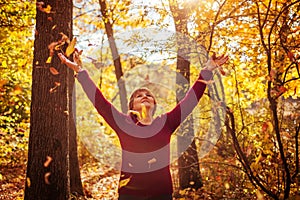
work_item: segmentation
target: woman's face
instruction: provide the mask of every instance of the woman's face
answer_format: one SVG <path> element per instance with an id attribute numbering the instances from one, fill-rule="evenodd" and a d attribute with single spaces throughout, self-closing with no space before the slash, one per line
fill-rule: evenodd
<path id="1" fill-rule="evenodd" d="M 153 109 L 155 105 L 155 101 L 154 98 L 151 93 L 145 90 L 140 90 L 142 91 L 138 91 L 134 96 L 133 103 L 133 110 L 137 111 L 141 111 L 142 109 L 142 103 L 145 106 L 148 111 Z"/>

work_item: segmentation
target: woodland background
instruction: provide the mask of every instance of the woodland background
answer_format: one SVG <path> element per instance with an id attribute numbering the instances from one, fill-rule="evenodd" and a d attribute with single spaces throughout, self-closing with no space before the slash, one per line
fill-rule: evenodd
<path id="1" fill-rule="evenodd" d="M 222 101 L 216 102 L 216 106 L 225 105 L 225 116 L 222 121 L 221 134 L 212 150 L 198 161 L 203 186 L 198 191 L 192 188 L 178 189 L 178 167 L 175 162 L 172 168 L 176 190 L 175 199 L 300 199 L 299 149 L 300 115 L 300 70 L 299 66 L 300 54 L 300 0 L 248 0 L 238 1 L 232 0 L 146 1 L 112 0 L 111 1 L 75 0 L 73 4 L 73 36 L 77 38 L 77 48 L 83 50 L 83 62 L 107 98 L 114 101 L 118 95 L 116 72 L 110 51 L 103 48 L 103 42 L 110 37 L 108 25 L 112 25 L 112 33 L 116 35 L 127 31 L 151 27 L 181 32 L 191 38 L 208 52 L 227 53 L 231 59 L 224 68 L 226 75 L 222 77 L 223 97 Z M 0 55 L 0 199 L 23 199 L 25 187 L 30 185 L 26 179 L 26 169 L 28 158 L 28 148 L 30 128 L 30 106 L 32 102 L 32 70 L 37 66 L 34 62 L 34 39 L 39 34 L 35 28 L 37 12 L 46 13 L 48 22 L 54 19 L 56 10 L 47 2 L 0 0 L 0 40 L 1 44 Z M 113 166 L 119 153 L 110 147 L 117 144 L 116 137 L 82 97 L 82 91 L 77 87 L 76 118 L 78 138 L 78 153 L 82 184 L 86 199 L 115 199 L 119 172 Z M 140 65 L 147 65 L 148 60 L 121 55 L 121 63 L 124 72 L 139 73 L 133 70 Z M 45 69 L 50 71 L 49 76 L 56 76 L 60 73 L 53 66 L 45 65 Z M 191 81 L 196 78 L 199 68 L 195 67 L 191 69 Z M 200 138 L 208 131 L 203 128 L 196 135 Z M 56 83 L 48 92 L 54 91 L 60 84 Z M 45 50 L 47 59 L 50 48 Z M 204 98 L 209 98 L 207 93 Z"/>

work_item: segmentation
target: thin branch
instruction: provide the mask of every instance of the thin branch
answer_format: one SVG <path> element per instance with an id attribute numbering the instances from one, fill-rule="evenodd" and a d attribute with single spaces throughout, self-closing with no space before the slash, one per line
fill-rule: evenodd
<path id="1" fill-rule="evenodd" d="M 295 156 L 296 170 L 292 177 L 292 179 L 295 179 L 296 177 L 299 173 L 299 143 L 298 138 L 300 131 L 300 122 L 297 127 L 296 125 L 295 132 L 296 130 L 295 139 L 295 146 L 296 144 L 295 148 L 296 154 Z"/>

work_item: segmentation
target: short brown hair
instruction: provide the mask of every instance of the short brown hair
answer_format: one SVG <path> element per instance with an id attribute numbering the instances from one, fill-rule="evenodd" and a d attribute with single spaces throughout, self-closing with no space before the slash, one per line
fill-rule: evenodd
<path id="1" fill-rule="evenodd" d="M 135 95 L 139 92 L 144 91 L 148 92 L 153 98 L 154 100 L 154 105 L 153 114 L 155 113 L 156 107 L 156 101 L 155 97 L 151 91 L 146 87 L 143 87 L 139 88 L 133 91 L 133 92 L 130 97 L 128 106 L 129 110 L 132 110 L 133 108 L 133 103 Z"/>

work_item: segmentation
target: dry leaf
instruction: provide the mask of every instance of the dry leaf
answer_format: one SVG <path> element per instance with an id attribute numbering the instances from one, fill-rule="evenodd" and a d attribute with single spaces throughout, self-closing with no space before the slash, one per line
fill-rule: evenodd
<path id="1" fill-rule="evenodd" d="M 75 36 L 69 44 L 67 48 L 65 53 L 68 58 L 75 50 L 75 47 L 77 40 Z"/>
<path id="2" fill-rule="evenodd" d="M 50 64 L 52 60 L 52 56 L 49 56 L 47 60 L 46 61 L 47 64 Z"/>
<path id="3" fill-rule="evenodd" d="M 59 73 L 54 67 L 50 67 L 49 69 L 52 74 L 54 75 L 58 75 Z"/>
<path id="4" fill-rule="evenodd" d="M 126 186 L 129 182 L 131 178 L 130 176 L 129 178 L 121 180 L 119 183 L 119 188 Z"/>
<path id="5" fill-rule="evenodd" d="M 61 41 L 63 42 L 67 42 L 69 45 L 70 42 L 69 37 L 63 33 L 61 31 L 60 35 L 61 33 L 62 37 Z"/>
<path id="6" fill-rule="evenodd" d="M 48 167 L 52 161 L 53 160 L 52 157 L 48 156 L 47 155 L 46 160 L 44 163 L 44 167 Z"/>
<path id="7" fill-rule="evenodd" d="M 26 181 L 28 188 L 31 187 L 31 183 L 30 178 L 27 177 Z"/>
<path id="8" fill-rule="evenodd" d="M 143 104 L 141 104 L 142 111 L 141 114 L 142 119 L 145 119 L 147 115 L 147 110 L 145 105 Z"/>
<path id="9" fill-rule="evenodd" d="M 51 174 L 51 172 L 46 172 L 48 173 L 45 173 L 44 177 L 45 183 L 49 185 L 50 183 L 49 178 Z"/>
<path id="10" fill-rule="evenodd" d="M 55 82 L 55 84 L 57 87 L 61 85 L 60 82 Z"/>

